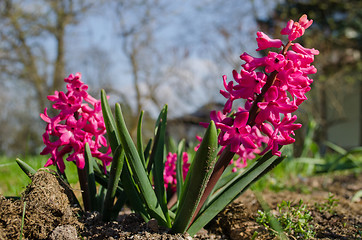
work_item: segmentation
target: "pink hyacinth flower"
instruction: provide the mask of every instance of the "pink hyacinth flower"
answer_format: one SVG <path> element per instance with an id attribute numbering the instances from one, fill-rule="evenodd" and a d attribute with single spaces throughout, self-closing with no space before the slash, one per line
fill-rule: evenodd
<path id="1" fill-rule="evenodd" d="M 269 36 L 262 32 L 257 32 L 257 38 L 256 38 L 258 46 L 258 49 L 255 50 L 258 51 L 273 47 L 276 48 L 280 48 L 282 45 L 282 41 L 279 39 L 271 39 Z"/>
<path id="2" fill-rule="evenodd" d="M 173 193 L 174 191 L 175 193 L 177 184 L 176 171 L 177 154 L 175 153 L 171 153 L 171 152 L 167 154 L 164 171 L 163 175 L 165 188 L 168 189 L 170 188 Z M 187 174 L 190 166 L 189 162 L 188 154 L 185 152 L 183 152 L 182 157 L 182 168 L 183 179 L 185 180 Z"/>
<path id="3" fill-rule="evenodd" d="M 55 91 L 54 95 L 47 96 L 49 100 L 55 102 L 52 106 L 55 110 L 60 110 L 59 114 L 54 117 L 49 117 L 46 109 L 39 115 L 47 124 L 43 137 L 43 141 L 46 146 L 40 154 L 43 155 L 50 154 L 51 156 L 48 160 L 45 166 L 53 165 L 57 165 L 60 171 L 64 172 L 65 166 L 63 157 L 67 154 L 70 155 L 65 159 L 69 161 L 74 161 L 79 169 L 83 169 L 85 165 L 84 155 L 85 149 L 85 143 L 89 144 L 92 156 L 99 159 L 103 162 L 104 171 L 106 171 L 106 167 L 113 159 L 108 155 L 112 152 L 104 136 L 106 130 L 101 108 L 100 101 L 93 98 L 85 91 L 89 88 L 81 80 L 81 73 L 75 75 L 71 75 L 63 81 L 67 82 L 67 93 Z M 106 148 L 105 153 L 98 151 L 102 148 Z"/>
<path id="4" fill-rule="evenodd" d="M 313 20 L 308 20 L 306 14 L 304 14 L 299 20 L 298 22 L 293 22 L 295 21 L 291 20 L 288 22 L 286 27 L 282 29 L 280 33 L 283 35 L 288 35 L 288 37 L 289 41 L 293 41 L 297 38 L 301 37 L 304 33 L 306 28 L 307 29 L 313 22 Z"/>

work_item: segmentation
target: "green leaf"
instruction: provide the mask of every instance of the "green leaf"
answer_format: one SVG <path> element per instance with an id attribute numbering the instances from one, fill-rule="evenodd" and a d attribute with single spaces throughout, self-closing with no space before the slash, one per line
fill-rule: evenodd
<path id="1" fill-rule="evenodd" d="M 142 132 L 142 124 L 143 116 L 144 112 L 142 111 L 141 111 L 138 123 L 137 132 L 137 147 L 138 153 L 140 157 L 145 169 L 146 169 L 146 164 L 143 147 Z"/>
<path id="2" fill-rule="evenodd" d="M 103 115 L 106 127 L 108 137 L 111 147 L 114 156 L 119 145 L 121 145 L 121 139 L 119 135 L 119 131 L 118 131 L 116 122 L 112 114 L 106 95 L 104 90 L 101 91 L 101 100 Z M 134 184 L 131 174 L 126 166 L 121 173 L 121 179 L 122 185 L 127 196 L 131 199 L 137 199 L 133 200 L 131 206 L 144 217 L 145 221 L 147 218 L 147 213 L 145 208 L 141 202 L 141 197 L 138 190 Z M 105 179 L 108 184 L 108 180 L 98 174 L 96 176 L 100 183 L 105 181 Z M 117 192 L 122 190 L 118 184 Z"/>
<path id="3" fill-rule="evenodd" d="M 156 127 L 156 134 L 151 154 L 150 159 L 154 164 L 153 171 L 155 192 L 159 203 L 160 204 L 167 221 L 169 223 L 169 227 L 171 227 L 171 221 L 168 213 L 167 202 L 166 194 L 164 184 L 164 179 L 163 175 L 165 162 L 165 157 L 164 153 L 165 147 L 165 139 L 167 119 L 167 105 L 165 105 L 160 114 L 157 122 L 158 124 Z"/>
<path id="4" fill-rule="evenodd" d="M 177 154 L 176 171 L 177 189 L 177 196 L 179 200 L 183 186 L 184 181 L 183 178 L 183 154 L 185 146 L 185 139 L 182 139 L 178 145 L 177 150 Z"/>
<path id="5" fill-rule="evenodd" d="M 150 158 L 150 153 L 152 145 L 153 140 L 151 139 L 149 139 L 149 140 L 144 151 L 144 156 L 146 163 L 147 168 L 147 172 L 150 173 L 151 169 L 150 160 L 149 162 Z"/>
<path id="6" fill-rule="evenodd" d="M 114 154 L 111 167 L 107 189 L 107 192 L 105 197 L 103 215 L 103 221 L 108 221 L 111 219 L 112 215 L 113 205 L 116 193 L 116 190 L 118 186 L 118 184 L 123 167 L 124 159 L 124 151 L 121 145 L 119 145 L 114 153 Z"/>
<path id="7" fill-rule="evenodd" d="M 212 219 L 223 209 L 231 202 L 242 193 L 254 182 L 274 168 L 277 165 L 285 158 L 284 156 L 280 157 L 273 156 L 269 150 L 269 152 L 252 164 L 246 171 L 242 173 L 218 192 L 214 194 L 216 194 L 203 211 L 199 213 L 195 220 L 192 224 L 187 231 L 192 237 L 195 234 Z"/>
<path id="8" fill-rule="evenodd" d="M 23 161 L 18 158 L 16 158 L 16 161 L 19 166 L 23 171 L 29 178 L 36 173 L 36 170 L 35 170 L 30 166 Z"/>
<path id="9" fill-rule="evenodd" d="M 136 147 L 134 144 L 125 124 L 120 105 L 117 103 L 115 107 L 116 125 L 117 123 L 118 133 L 120 137 L 122 145 L 123 145 L 126 157 L 126 160 L 132 170 L 133 176 L 144 199 L 146 205 L 150 211 L 150 215 L 158 220 L 160 224 L 167 226 L 167 222 L 160 205 L 157 200 L 156 195 L 149 180 L 146 172 L 144 168 Z"/>
<path id="10" fill-rule="evenodd" d="M 125 167 L 123 171 L 128 174 L 122 174 L 121 176 L 121 180 L 123 184 L 123 185 L 128 186 L 125 190 L 127 197 L 130 201 L 128 203 L 133 210 L 141 215 L 145 221 L 146 222 L 147 222 L 151 219 L 150 215 L 147 210 L 147 206 L 145 204 L 144 198 L 138 190 L 135 181 L 131 178 L 125 176 L 127 175 L 131 175 L 130 171 L 128 167 Z"/>
<path id="11" fill-rule="evenodd" d="M 120 192 L 121 193 L 116 192 L 116 194 L 117 200 L 113 207 L 112 212 L 112 218 L 115 219 L 118 217 L 119 213 L 122 209 L 123 208 L 125 203 L 126 203 L 127 197 L 127 196 L 124 191 Z"/>
<path id="12" fill-rule="evenodd" d="M 96 211 L 97 209 L 97 200 L 96 195 L 97 193 L 95 180 L 93 162 L 94 164 L 94 160 L 91 154 L 91 151 L 88 143 L 86 143 L 85 146 L 85 157 L 84 155 L 85 161 L 85 170 L 87 174 L 88 179 L 88 183 L 90 202 L 90 210 L 92 211 Z"/>
<path id="13" fill-rule="evenodd" d="M 101 212 L 103 211 L 103 209 L 102 209 L 105 197 L 106 191 L 106 186 L 105 188 L 102 184 L 101 186 L 100 184 L 97 196 L 97 204 L 98 210 L 96 211 Z"/>
<path id="14" fill-rule="evenodd" d="M 234 167 L 233 165 L 229 165 L 225 170 L 218 181 L 217 182 L 207 198 L 204 203 L 199 212 L 202 212 L 208 204 L 210 202 L 213 200 L 214 196 L 213 194 L 218 191 L 225 186 L 236 177 L 241 173 L 239 172 L 232 172 L 233 167 Z"/>
<path id="15" fill-rule="evenodd" d="M 177 152 L 177 148 L 176 143 L 174 139 L 175 138 L 169 137 L 167 140 L 167 144 L 166 146 L 167 152 L 171 152 L 173 153 Z"/>
<path id="16" fill-rule="evenodd" d="M 331 142 L 325 142 L 325 145 L 329 147 L 336 152 L 342 155 L 345 155 L 347 152 L 348 151 L 343 148 Z"/>
<path id="17" fill-rule="evenodd" d="M 112 153 L 114 153 L 121 142 L 117 130 L 116 123 L 111 111 L 107 98 L 105 91 L 102 88 L 101 93 L 101 99 L 102 111 L 108 137 L 112 151 Z"/>
<path id="18" fill-rule="evenodd" d="M 191 164 L 190 169 L 186 178 L 183 190 L 182 191 L 175 219 L 173 226 L 171 230 L 174 233 L 182 233 L 186 231 L 189 225 L 207 184 L 212 173 L 214 165 L 216 160 L 217 148 L 218 148 L 217 131 L 215 125 L 213 121 L 211 121 L 202 141 L 198 150 Z"/>
<path id="19" fill-rule="evenodd" d="M 84 204 L 84 211 L 91 211 L 91 203 L 89 190 L 87 170 L 84 167 L 83 169 L 77 168 L 79 182 L 82 192 L 83 206 Z"/>

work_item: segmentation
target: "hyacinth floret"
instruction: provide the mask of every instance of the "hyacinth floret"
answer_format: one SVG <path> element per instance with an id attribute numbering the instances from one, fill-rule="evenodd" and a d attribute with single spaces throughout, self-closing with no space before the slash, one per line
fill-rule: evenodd
<path id="1" fill-rule="evenodd" d="M 220 131 L 219 138 L 219 143 L 222 147 L 221 153 L 226 146 L 240 157 L 236 160 L 232 160 L 236 167 L 246 167 L 247 160 L 255 158 L 255 154 L 263 154 L 270 149 L 274 155 L 280 156 L 279 146 L 294 143 L 294 131 L 300 128 L 301 124 L 294 123 L 298 117 L 293 114 L 298 108 L 301 103 L 308 98 L 304 95 L 311 89 L 310 85 L 314 81 L 307 76 L 318 72 L 312 64 L 314 60 L 314 56 L 319 54 L 318 50 L 305 48 L 301 44 L 292 42 L 303 35 L 312 22 L 305 14 L 296 23 L 291 19 L 281 31 L 281 35 L 287 35 L 289 41 L 284 45 L 280 39 L 273 39 L 262 32 L 258 32 L 256 38 L 258 46 L 257 51 L 273 48 L 281 48 L 279 52 L 269 51 L 265 57 L 256 58 L 245 52 L 239 57 L 245 62 L 240 72 L 233 70 L 233 81 L 228 82 L 227 77 L 223 75 L 224 90 L 219 91 L 227 100 L 222 112 L 211 111 L 210 117 Z M 233 103 L 242 98 L 245 103 L 244 108 L 240 107 L 235 111 L 231 110 Z M 207 128 L 209 123 L 200 123 Z M 262 71 L 255 71 L 258 69 L 265 69 Z"/>
<path id="2" fill-rule="evenodd" d="M 164 179 L 164 185 L 166 189 L 171 189 L 172 193 L 176 191 L 177 182 L 176 171 L 177 154 L 169 152 L 166 158 L 165 166 L 163 175 Z M 182 176 L 185 181 L 185 179 L 187 174 L 190 166 L 189 159 L 187 152 L 183 152 L 182 155 Z"/>
<path id="3" fill-rule="evenodd" d="M 43 136 L 43 140 L 45 147 L 40 154 L 45 155 L 50 154 L 50 157 L 44 167 L 56 164 L 60 171 L 64 173 L 65 167 L 63 158 L 67 155 L 66 161 L 74 161 L 79 169 L 83 169 L 85 165 L 84 153 L 85 151 L 85 144 L 88 143 L 91 151 L 92 156 L 101 160 L 106 172 L 106 167 L 113 159 L 109 156 L 111 150 L 104 135 L 106 133 L 106 129 L 103 118 L 100 100 L 97 100 L 87 93 L 88 86 L 81 81 L 81 74 L 77 72 L 74 76 L 73 73 L 63 80 L 67 83 L 67 93 L 55 91 L 54 95 L 50 95 L 46 98 L 53 102 L 52 108 L 59 111 L 59 114 L 53 117 L 49 117 L 47 108 L 39 115 L 47 124 Z M 101 148 L 106 150 L 100 151 Z"/>

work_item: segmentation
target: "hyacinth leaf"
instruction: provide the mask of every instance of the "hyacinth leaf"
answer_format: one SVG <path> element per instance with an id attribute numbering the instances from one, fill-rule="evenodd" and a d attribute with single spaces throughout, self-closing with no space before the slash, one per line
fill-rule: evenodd
<path id="1" fill-rule="evenodd" d="M 166 107 L 166 113 L 167 111 L 167 105 L 165 105 L 164 109 L 162 109 L 155 123 L 155 127 L 154 132 L 155 138 L 157 138 L 157 135 L 159 131 L 159 127 L 161 127 L 161 124 L 163 120 L 164 110 Z M 154 151 L 155 147 L 154 146 L 159 144 L 154 143 L 153 146 L 152 150 L 147 166 L 148 174 L 151 171 L 154 164 L 155 156 Z M 157 139 L 153 140 L 156 141 L 156 140 Z"/>
<path id="2" fill-rule="evenodd" d="M 177 154 L 176 171 L 177 189 L 177 194 L 179 200 L 183 186 L 183 181 L 184 183 L 183 176 L 183 152 L 185 148 L 185 139 L 182 139 L 178 145 L 177 150 Z"/>
<path id="3" fill-rule="evenodd" d="M 167 147 L 167 152 L 171 152 L 173 153 L 177 152 L 177 148 L 175 140 L 172 138 L 168 138 Z"/>
<path id="4" fill-rule="evenodd" d="M 98 191 L 97 199 L 98 212 L 101 212 L 102 210 L 103 205 L 105 197 L 106 191 L 106 187 L 105 187 L 102 185 L 100 185 Z"/>
<path id="5" fill-rule="evenodd" d="M 102 88 L 101 93 L 101 103 L 103 116 L 105 124 L 108 137 L 112 151 L 112 153 L 114 153 L 119 145 L 120 145 L 120 138 L 118 134 L 117 129 L 116 123 L 112 114 L 111 109 L 109 105 L 105 91 Z"/>
<path id="6" fill-rule="evenodd" d="M 231 202 L 247 189 L 251 184 L 267 173 L 271 170 L 282 161 L 286 157 L 277 157 L 272 155 L 271 150 L 262 157 L 256 161 L 244 172 L 230 182 L 214 195 L 210 200 L 207 206 L 198 215 L 187 231 L 192 237 L 195 234 L 204 226 L 211 220 L 223 209 Z"/>
<path id="7" fill-rule="evenodd" d="M 108 137 L 113 154 L 115 153 L 119 145 L 121 145 L 121 139 L 119 135 L 119 131 L 118 131 L 116 122 L 113 116 L 104 90 L 101 90 L 101 99 L 102 111 Z M 127 196 L 133 199 L 140 199 L 141 197 L 136 187 L 128 182 L 132 177 L 130 172 L 128 170 L 126 166 L 121 174 L 121 179 L 122 185 Z M 146 211 L 144 208 L 143 204 L 139 204 L 140 201 L 132 201 L 132 207 L 139 212 L 144 216 Z M 104 183 L 103 177 L 96 175 L 98 179 Z M 120 187 L 118 185 L 117 190 L 118 191 Z M 107 183 L 108 185 L 108 180 Z"/>
<path id="8" fill-rule="evenodd" d="M 92 161 L 93 171 L 101 174 L 105 174 L 104 173 L 101 169 L 99 165 L 95 159 L 95 158 L 92 157 L 90 160 Z"/>
<path id="9" fill-rule="evenodd" d="M 239 172 L 232 172 L 232 170 L 234 167 L 233 165 L 229 165 L 221 176 L 212 190 L 210 194 L 203 205 L 200 210 L 200 212 L 202 212 L 211 200 L 212 198 L 213 200 L 213 193 L 218 191 L 221 189 L 241 173 Z"/>
<path id="10" fill-rule="evenodd" d="M 30 166 L 23 161 L 18 158 L 16 158 L 16 161 L 19 166 L 28 177 L 29 177 L 33 176 L 36 172 L 36 170 L 35 170 Z"/>
<path id="11" fill-rule="evenodd" d="M 232 170 L 234 167 L 233 165 L 229 165 L 225 170 L 216 184 L 211 194 L 210 195 L 217 191 L 223 187 L 233 179 L 239 175 L 239 172 L 232 172 Z"/>
<path id="12" fill-rule="evenodd" d="M 110 172 L 109 177 L 106 196 L 105 197 L 103 215 L 103 221 L 108 221 L 111 219 L 112 215 L 113 205 L 119 180 L 120 180 L 120 176 L 123 168 L 124 158 L 124 151 L 121 145 L 119 145 L 114 153 Z"/>
<path id="13" fill-rule="evenodd" d="M 97 210 L 97 200 L 96 195 L 97 193 L 95 180 L 93 162 L 94 164 L 94 160 L 92 156 L 90 148 L 88 143 L 86 143 L 85 146 L 85 152 L 84 156 L 85 162 L 85 170 L 87 174 L 88 181 L 88 185 L 90 201 L 90 207 L 91 211 L 93 211 Z"/>
<path id="14" fill-rule="evenodd" d="M 98 182 L 102 187 L 107 188 L 109 179 L 109 176 L 107 175 L 101 174 L 103 173 L 98 173 L 97 171 L 93 172 L 95 173 L 95 178 L 96 182 Z M 119 183 L 116 189 L 118 195 L 121 192 L 125 191 L 124 190 L 120 185 L 120 183 Z"/>
<path id="15" fill-rule="evenodd" d="M 91 211 L 91 202 L 89 190 L 88 178 L 87 174 L 88 174 L 86 169 L 84 167 L 83 169 L 77 168 L 78 177 L 81 190 L 82 190 L 82 198 L 84 207 L 84 211 Z"/>
<path id="16" fill-rule="evenodd" d="M 167 104 L 161 111 L 159 115 L 158 121 L 156 123 L 156 134 L 154 139 L 154 143 L 149 161 L 153 162 L 153 175 L 155 191 L 159 204 L 160 204 L 165 216 L 168 223 L 170 223 L 170 220 L 168 212 L 167 203 L 166 193 L 164 185 L 164 180 L 163 176 L 165 161 L 165 156 L 164 152 L 165 148 L 165 139 L 167 120 Z"/>
<path id="17" fill-rule="evenodd" d="M 120 192 L 116 192 L 117 201 L 115 203 L 112 210 L 112 219 L 116 219 L 118 217 L 119 213 L 122 209 L 123 208 L 125 203 L 126 203 L 127 197 L 124 191 Z"/>
<path id="18" fill-rule="evenodd" d="M 121 181 L 122 181 L 124 185 L 130 186 L 130 190 L 126 189 L 126 194 L 128 199 L 132 199 L 129 202 L 130 206 L 133 210 L 141 215 L 145 221 L 146 222 L 148 222 L 151 218 L 144 201 L 142 200 L 144 199 L 140 192 L 138 191 L 137 186 L 133 178 L 127 178 L 126 175 L 122 174 L 121 177 Z M 127 173 L 127 175 L 131 175 L 129 167 L 125 167 L 123 171 Z"/>
<path id="19" fill-rule="evenodd" d="M 158 220 L 160 224 L 167 226 L 170 224 L 166 222 L 166 219 L 159 203 L 158 202 L 156 195 L 148 178 L 147 173 L 144 168 L 136 147 L 127 129 L 122 113 L 120 105 L 117 103 L 115 107 L 115 113 L 116 123 L 118 128 L 118 132 L 123 146 L 125 151 L 126 159 L 127 163 L 130 167 L 138 187 L 147 207 L 150 211 L 150 215 Z M 122 182 L 124 179 L 122 177 Z"/>
<path id="20" fill-rule="evenodd" d="M 142 124 L 143 116 L 144 112 L 142 111 L 141 111 L 138 123 L 137 132 L 137 147 L 138 153 L 140 157 L 145 169 L 146 169 L 146 164 L 143 147 L 142 132 Z"/>
<path id="21" fill-rule="evenodd" d="M 194 213 L 203 193 L 211 175 L 216 159 L 217 150 L 218 144 L 217 137 L 217 133 L 215 125 L 213 121 L 211 121 L 207 129 L 199 148 L 196 153 L 192 162 L 182 190 L 176 215 L 175 220 L 173 226 L 171 230 L 174 233 L 182 233 L 186 231 L 190 223 Z"/>
<path id="22" fill-rule="evenodd" d="M 153 139 L 149 139 L 149 140 L 144 151 L 144 156 L 146 163 L 148 174 L 151 170 L 151 167 L 149 163 L 150 163 L 149 161 L 150 153 L 153 141 Z"/>

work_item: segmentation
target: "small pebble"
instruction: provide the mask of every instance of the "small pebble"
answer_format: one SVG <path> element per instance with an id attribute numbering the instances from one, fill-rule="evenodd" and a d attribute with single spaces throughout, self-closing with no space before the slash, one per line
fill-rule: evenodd
<path id="1" fill-rule="evenodd" d="M 149 220 L 147 224 L 148 228 L 152 230 L 154 232 L 158 232 L 159 228 L 158 227 L 158 223 L 156 219 L 153 218 Z"/>
<path id="2" fill-rule="evenodd" d="M 75 227 L 71 225 L 62 225 L 64 226 L 59 226 L 55 228 L 49 237 L 50 240 L 78 240 L 77 231 Z"/>

